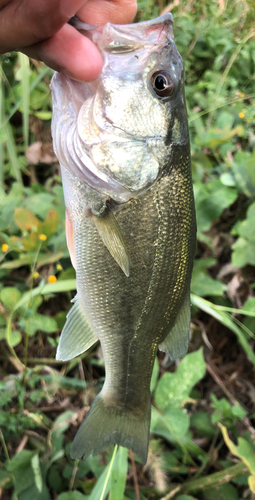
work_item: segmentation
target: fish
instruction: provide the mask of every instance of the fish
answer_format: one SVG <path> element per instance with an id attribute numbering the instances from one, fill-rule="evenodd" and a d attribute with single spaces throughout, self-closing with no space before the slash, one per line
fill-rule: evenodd
<path id="1" fill-rule="evenodd" d="M 173 360 L 184 356 L 188 348 L 190 325 L 190 283 L 196 243 L 196 224 L 191 172 L 190 147 L 184 89 L 184 73 L 183 62 L 174 42 L 172 14 L 168 13 L 152 20 L 126 25 L 116 25 L 109 23 L 102 27 L 90 27 L 79 22 L 79 30 L 96 44 L 103 57 L 103 71 L 96 80 L 88 83 L 74 80 L 63 74 L 55 72 L 51 84 L 53 104 L 52 131 L 54 150 L 60 161 L 66 209 L 66 237 L 72 263 L 76 271 L 77 291 L 60 338 L 56 358 L 65 362 L 79 355 L 100 341 L 105 362 L 105 380 L 102 389 L 94 400 L 72 443 L 71 458 L 79 459 L 98 454 L 110 445 L 117 444 L 132 450 L 144 465 L 147 460 L 151 412 L 150 383 L 155 357 L 159 348 Z"/>

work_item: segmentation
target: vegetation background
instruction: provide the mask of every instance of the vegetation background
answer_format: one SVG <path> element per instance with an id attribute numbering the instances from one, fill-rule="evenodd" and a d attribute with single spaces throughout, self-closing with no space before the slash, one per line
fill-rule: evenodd
<path id="1" fill-rule="evenodd" d="M 0 363 L 0 500 L 84 500 L 132 500 L 251 499 L 255 499 L 255 436 L 254 423 L 255 401 L 254 375 L 255 287 L 255 38 L 255 10 L 253 0 L 175 0 L 170 5 L 164 0 L 138 0 L 137 21 L 155 17 L 164 12 L 173 11 L 176 44 L 185 61 L 187 106 L 190 126 L 193 175 L 198 227 L 198 242 L 192 282 L 192 318 L 189 354 L 179 362 L 171 363 L 160 352 L 156 361 L 151 384 L 152 406 L 151 436 L 148 462 L 144 468 L 129 450 L 115 447 L 85 461 L 73 461 L 70 457 L 70 445 L 80 423 L 104 380 L 104 363 L 99 346 L 68 363 L 55 361 L 56 347 L 75 288 L 75 276 L 66 247 L 64 228 L 64 203 L 58 163 L 53 153 L 50 133 L 51 101 L 49 85 L 53 71 L 21 54 L 7 54 L 1 57 L 0 86 Z"/>

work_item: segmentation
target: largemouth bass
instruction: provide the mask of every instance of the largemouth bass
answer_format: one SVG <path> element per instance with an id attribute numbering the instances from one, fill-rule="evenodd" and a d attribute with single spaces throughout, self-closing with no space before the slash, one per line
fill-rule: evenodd
<path id="1" fill-rule="evenodd" d="M 78 82 L 56 72 L 52 80 L 53 110 L 52 131 L 55 151 L 61 165 L 66 208 L 66 229 L 68 246 L 77 277 L 77 294 L 62 332 L 57 352 L 57 359 L 68 360 L 80 354 L 100 339 L 105 362 L 106 377 L 102 390 L 95 399 L 72 444 L 71 454 L 73 458 L 86 458 L 91 454 L 97 454 L 110 444 L 118 444 L 133 450 L 144 464 L 147 459 L 150 419 L 150 382 L 155 356 L 158 348 L 168 353 L 171 359 L 179 358 L 187 352 L 190 323 L 190 283 L 195 247 L 195 216 L 191 174 L 189 137 L 185 104 L 183 63 L 173 40 L 171 13 L 153 20 L 130 25 L 118 25 L 108 24 L 101 28 L 89 27 L 81 23 L 78 27 L 97 44 L 104 58 L 103 72 L 93 83 Z"/>

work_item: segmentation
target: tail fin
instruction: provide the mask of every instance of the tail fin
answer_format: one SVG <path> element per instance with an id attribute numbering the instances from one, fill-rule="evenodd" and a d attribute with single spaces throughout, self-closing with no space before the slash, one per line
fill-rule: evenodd
<path id="1" fill-rule="evenodd" d="M 71 448 L 71 457 L 77 459 L 87 459 L 91 453 L 94 455 L 98 454 L 111 444 L 118 444 L 129 449 L 136 453 L 144 465 L 147 460 L 149 436 L 150 420 L 151 409 L 149 400 L 145 412 L 138 415 L 133 412 L 113 406 L 106 405 L 104 401 L 104 397 L 101 392 L 93 402 L 90 410 L 81 425 L 76 435 Z"/>

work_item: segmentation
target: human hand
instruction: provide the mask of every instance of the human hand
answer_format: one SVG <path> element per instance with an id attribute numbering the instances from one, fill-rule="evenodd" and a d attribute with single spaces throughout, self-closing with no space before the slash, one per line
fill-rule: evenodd
<path id="1" fill-rule="evenodd" d="M 94 25 L 103 25 L 108 22 L 119 24 L 125 24 L 131 22 L 136 12 L 136 0 L 0 0 L 0 54 L 13 50 L 18 50 L 33 58 L 43 61 L 50 67 L 75 79 L 89 81 L 98 77 L 102 69 L 102 58 L 96 46 L 88 39 L 67 23 L 72 16 L 76 14 L 83 22 Z"/>

